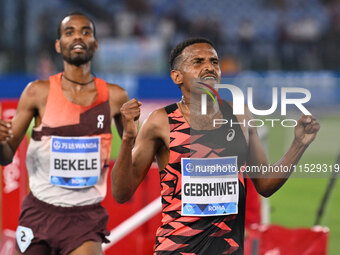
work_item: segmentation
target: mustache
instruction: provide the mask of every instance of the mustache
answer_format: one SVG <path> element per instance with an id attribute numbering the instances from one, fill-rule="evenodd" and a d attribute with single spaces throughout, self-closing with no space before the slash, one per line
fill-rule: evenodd
<path id="1" fill-rule="evenodd" d="M 207 75 L 213 75 L 216 79 L 218 75 L 217 74 L 215 71 L 207 71 L 205 72 L 201 75 L 199 76 L 202 77 L 203 77 Z"/>

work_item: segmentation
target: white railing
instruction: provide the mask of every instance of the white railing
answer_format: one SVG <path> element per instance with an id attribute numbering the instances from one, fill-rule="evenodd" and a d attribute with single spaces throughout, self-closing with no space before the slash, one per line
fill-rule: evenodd
<path id="1" fill-rule="evenodd" d="M 102 246 L 104 250 L 108 249 L 131 232 L 150 219 L 155 215 L 161 211 L 161 198 L 159 197 L 153 201 L 136 213 L 129 218 L 124 221 L 113 229 L 108 237 L 109 243 Z"/>

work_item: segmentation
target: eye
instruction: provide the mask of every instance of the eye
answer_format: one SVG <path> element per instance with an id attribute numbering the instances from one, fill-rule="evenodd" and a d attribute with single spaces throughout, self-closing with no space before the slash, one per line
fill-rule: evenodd
<path id="1" fill-rule="evenodd" d="M 86 30 L 83 30 L 82 34 L 85 35 L 90 35 L 90 31 Z"/>
<path id="2" fill-rule="evenodd" d="M 211 62 L 215 65 L 218 65 L 219 63 L 219 61 L 218 60 L 214 60 Z"/>
<path id="3" fill-rule="evenodd" d="M 66 37 L 67 36 L 71 36 L 73 33 L 73 31 L 69 30 L 65 32 Z"/>

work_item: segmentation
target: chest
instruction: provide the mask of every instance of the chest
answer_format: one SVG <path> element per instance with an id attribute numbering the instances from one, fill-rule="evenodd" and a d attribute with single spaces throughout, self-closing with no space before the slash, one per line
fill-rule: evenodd
<path id="1" fill-rule="evenodd" d="M 88 106 L 92 104 L 96 101 L 97 96 L 97 92 L 96 87 L 91 87 L 87 88 L 83 88 L 67 89 L 62 88 L 62 92 L 66 100 L 74 104 L 82 106 Z"/>

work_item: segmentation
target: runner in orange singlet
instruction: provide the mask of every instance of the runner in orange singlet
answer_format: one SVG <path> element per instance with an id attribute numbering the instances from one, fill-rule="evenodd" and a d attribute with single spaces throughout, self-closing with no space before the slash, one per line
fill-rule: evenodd
<path id="1" fill-rule="evenodd" d="M 58 38 L 55 43 L 56 51 L 62 55 L 64 62 L 64 72 L 51 76 L 49 80 L 41 80 L 30 83 L 22 93 L 15 117 L 11 122 L 0 121 L 0 156 L 2 165 L 9 164 L 32 119 L 34 119 L 34 126 L 27 154 L 27 167 L 29 174 L 29 183 L 31 192 L 24 200 L 17 230 L 17 252 L 21 254 L 35 255 L 58 254 L 64 255 L 68 254 L 76 255 L 102 254 L 101 247 L 101 242 L 107 242 L 105 236 L 109 234 L 106 228 L 108 217 L 106 210 L 100 205 L 106 194 L 106 182 L 109 170 L 109 159 L 112 136 L 110 127 L 113 118 L 116 122 L 119 133 L 122 134 L 122 122 L 120 108 L 128 99 L 127 93 L 117 85 L 107 83 L 103 80 L 95 77 L 91 73 L 91 59 L 99 44 L 95 36 L 95 25 L 88 17 L 80 13 L 72 13 L 62 20 L 58 29 Z"/>

